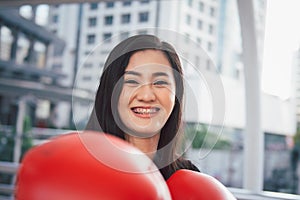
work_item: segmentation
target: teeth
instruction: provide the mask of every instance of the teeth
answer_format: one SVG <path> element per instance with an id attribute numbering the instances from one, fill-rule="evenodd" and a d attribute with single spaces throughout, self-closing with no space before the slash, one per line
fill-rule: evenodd
<path id="1" fill-rule="evenodd" d="M 135 108 L 132 110 L 136 113 L 141 114 L 150 114 L 155 112 L 158 110 L 155 108 Z"/>

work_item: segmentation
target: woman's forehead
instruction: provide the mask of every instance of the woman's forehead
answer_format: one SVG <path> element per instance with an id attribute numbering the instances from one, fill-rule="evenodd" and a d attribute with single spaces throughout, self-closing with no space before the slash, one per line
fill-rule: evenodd
<path id="1" fill-rule="evenodd" d="M 139 76 L 141 77 L 146 75 L 157 76 L 155 77 L 159 76 L 172 77 L 173 75 L 173 70 L 171 66 L 157 63 L 147 63 L 141 65 L 135 66 L 128 68 L 126 68 L 125 73 L 125 75 Z"/>
<path id="2" fill-rule="evenodd" d="M 131 70 L 134 68 L 141 66 L 146 66 L 150 67 L 150 64 L 154 66 L 158 66 L 159 65 L 164 66 L 168 66 L 170 67 L 171 65 L 168 59 L 165 54 L 161 50 L 147 49 L 148 50 L 143 50 L 135 52 L 130 58 L 129 61 L 128 66 L 127 64 L 126 70 Z"/>

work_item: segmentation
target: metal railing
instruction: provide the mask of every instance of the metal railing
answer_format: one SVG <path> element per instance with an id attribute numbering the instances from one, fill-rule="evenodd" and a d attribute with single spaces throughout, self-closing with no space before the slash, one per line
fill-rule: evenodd
<path id="1" fill-rule="evenodd" d="M 11 184 L 5 184 L 1 183 L 0 186 L 0 199 L 3 200 L 9 200 L 14 199 L 14 194 L 15 188 L 13 183 Z M 0 173 L 7 174 L 9 174 L 15 176 L 19 167 L 19 163 L 7 162 L 0 161 Z"/>

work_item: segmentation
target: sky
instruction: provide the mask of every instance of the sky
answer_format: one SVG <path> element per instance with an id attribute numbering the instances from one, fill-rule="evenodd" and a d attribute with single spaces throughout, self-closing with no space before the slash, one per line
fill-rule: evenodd
<path id="1" fill-rule="evenodd" d="M 284 100 L 285 100 L 291 97 L 293 91 L 292 82 L 293 77 L 292 60 L 295 53 L 300 47 L 300 0 L 267 0 L 267 10 L 264 46 L 264 56 L 262 70 L 262 90 L 267 93 L 277 96 Z"/>

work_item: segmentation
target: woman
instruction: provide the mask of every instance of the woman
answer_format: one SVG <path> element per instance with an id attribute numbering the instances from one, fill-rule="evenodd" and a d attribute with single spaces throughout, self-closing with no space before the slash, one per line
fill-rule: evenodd
<path id="1" fill-rule="evenodd" d="M 160 41 L 157 37 L 150 35 L 138 35 L 129 38 L 123 41 L 112 50 L 105 64 L 104 69 L 96 95 L 94 108 L 86 128 L 88 130 L 102 131 L 106 133 L 114 135 L 127 141 L 139 149 L 151 158 L 157 166 L 165 179 L 166 181 L 177 169 L 187 169 L 199 171 L 191 162 L 180 157 L 176 153 L 176 149 L 180 139 L 182 120 L 181 122 L 183 91 L 184 93 L 181 63 L 175 50 L 170 44 Z"/>

